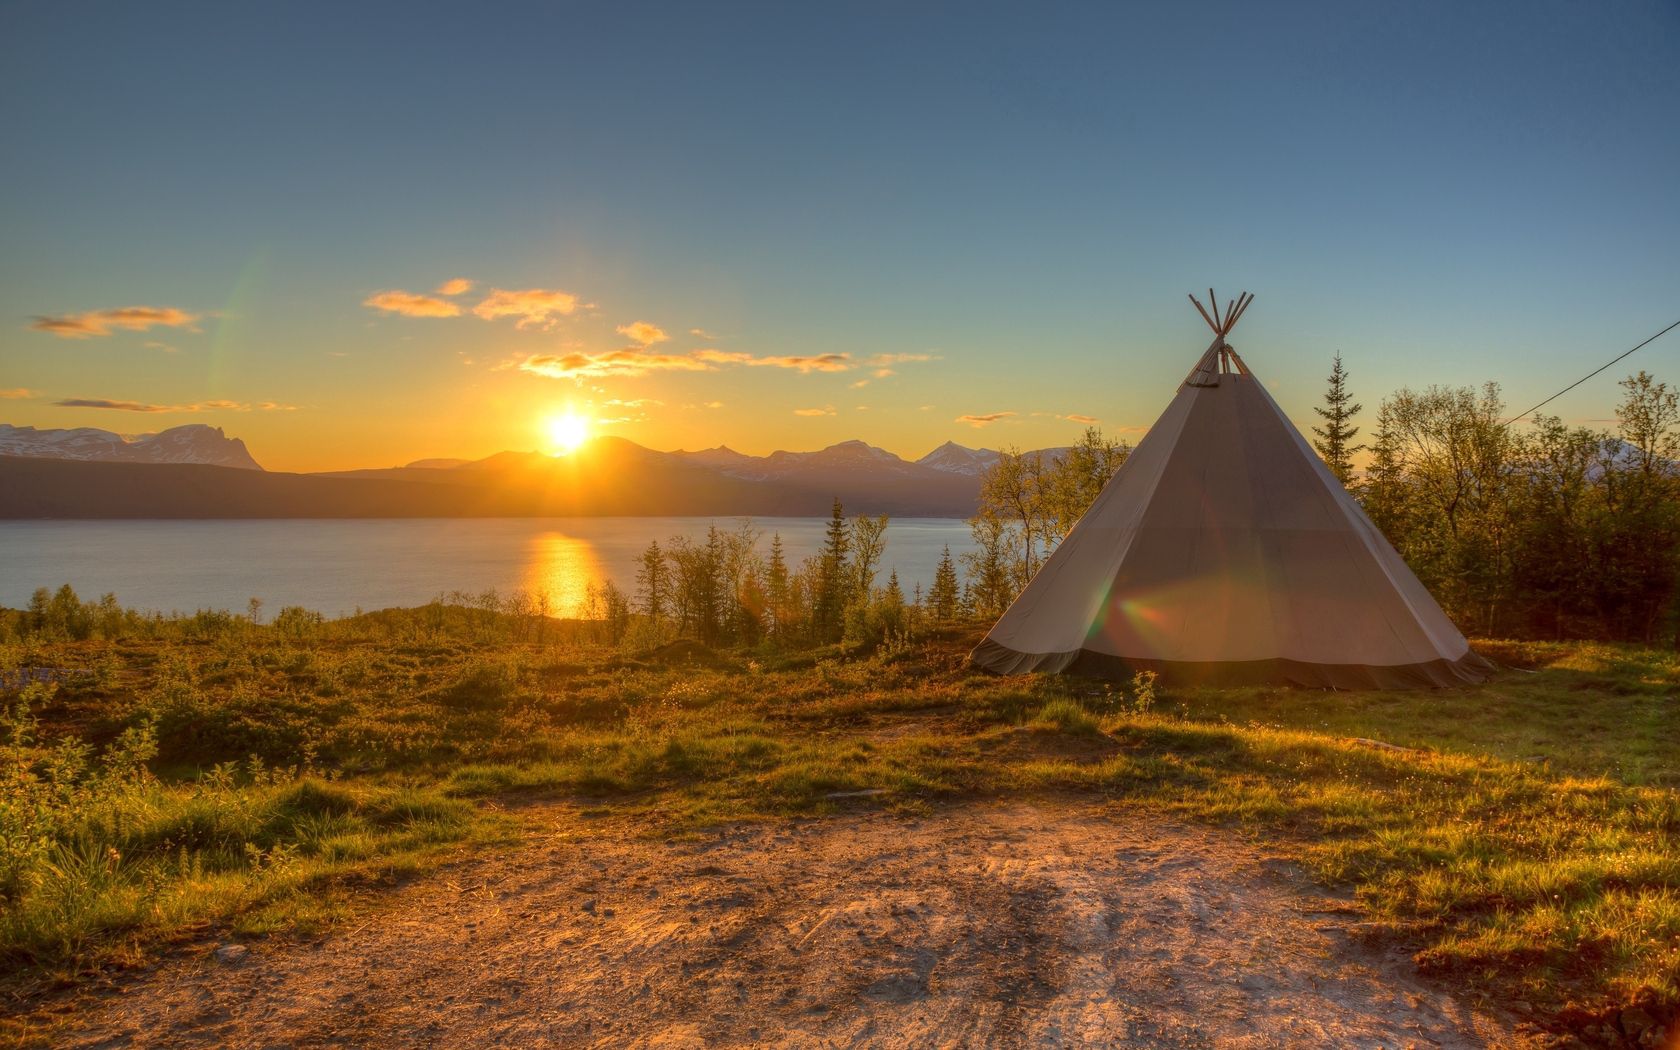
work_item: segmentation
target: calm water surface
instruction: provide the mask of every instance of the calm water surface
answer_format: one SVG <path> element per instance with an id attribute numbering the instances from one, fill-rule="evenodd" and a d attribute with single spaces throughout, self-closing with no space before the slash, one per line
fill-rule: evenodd
<path id="1" fill-rule="evenodd" d="M 261 598 L 269 615 L 286 605 L 299 605 L 333 616 L 364 609 L 419 605 L 454 591 L 547 594 L 560 614 L 576 613 L 588 582 L 610 579 L 629 594 L 635 591 L 636 559 L 651 541 L 680 536 L 702 541 L 709 525 L 732 530 L 741 519 L 669 518 L 42 521 L 0 522 L 0 604 L 22 607 L 34 589 L 70 583 L 84 599 L 113 591 L 124 606 L 168 612 L 214 608 L 243 611 L 250 597 Z M 926 590 L 946 543 L 955 557 L 972 547 L 966 523 L 956 519 L 904 519 L 891 522 L 880 580 L 895 568 L 907 594 L 917 582 Z M 820 549 L 827 519 L 765 518 L 751 521 L 763 533 L 758 548 L 767 554 L 772 533 L 780 533 L 790 567 Z"/>

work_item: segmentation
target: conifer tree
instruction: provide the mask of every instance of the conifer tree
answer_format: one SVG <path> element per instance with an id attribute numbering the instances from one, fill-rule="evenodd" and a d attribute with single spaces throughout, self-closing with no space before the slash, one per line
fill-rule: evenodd
<path id="1" fill-rule="evenodd" d="M 1360 428 L 1349 423 L 1364 407 L 1358 403 L 1351 403 L 1352 397 L 1345 386 L 1349 374 L 1344 370 L 1339 352 L 1335 355 L 1324 398 L 1325 406 L 1315 406 L 1314 411 L 1326 422 L 1323 427 L 1313 426 L 1313 445 L 1332 472 L 1345 487 L 1353 482 L 1352 456 L 1366 447 L 1352 443 Z"/>
<path id="2" fill-rule="evenodd" d="M 944 548 L 928 597 L 929 609 L 936 622 L 947 622 L 956 619 L 960 599 L 958 574 L 947 543 Z"/>
<path id="3" fill-rule="evenodd" d="M 641 556 L 637 576 L 638 590 L 643 612 L 653 624 L 658 625 L 663 618 L 668 600 L 669 584 L 665 556 L 656 541 L 652 541 Z"/>
<path id="4" fill-rule="evenodd" d="M 766 601 L 771 619 L 771 627 L 777 637 L 784 638 L 790 633 L 791 620 L 789 573 L 779 532 L 773 534 L 768 565 L 765 572 Z"/>
<path id="5" fill-rule="evenodd" d="M 812 613 L 813 627 L 819 641 L 825 642 L 839 640 L 843 629 L 845 606 L 849 590 L 848 555 L 850 548 L 850 534 L 841 501 L 836 496 L 819 565 L 819 576 Z"/>

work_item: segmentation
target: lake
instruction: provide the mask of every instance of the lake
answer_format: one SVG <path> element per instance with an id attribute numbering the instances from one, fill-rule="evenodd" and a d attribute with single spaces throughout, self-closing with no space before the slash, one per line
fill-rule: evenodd
<path id="1" fill-rule="evenodd" d="M 22 608 L 36 588 L 71 584 L 84 599 L 113 592 L 125 607 L 166 612 L 223 609 L 242 612 L 252 597 L 260 598 L 269 617 L 283 606 L 298 605 L 332 616 L 382 608 L 418 606 L 455 591 L 547 594 L 558 616 L 577 612 L 589 582 L 610 579 L 627 594 L 636 591 L 636 560 L 652 540 L 664 545 L 673 535 L 703 541 L 709 525 L 732 530 L 743 519 L 665 518 L 20 521 L 0 522 L 0 604 Z M 927 589 L 946 543 L 955 557 L 973 548 L 966 522 L 959 519 L 901 519 L 890 523 L 879 581 L 895 568 L 907 595 L 917 583 Z M 762 532 L 759 549 L 767 554 L 772 533 L 779 533 L 790 568 L 821 548 L 826 518 L 763 518 L 750 523 Z"/>

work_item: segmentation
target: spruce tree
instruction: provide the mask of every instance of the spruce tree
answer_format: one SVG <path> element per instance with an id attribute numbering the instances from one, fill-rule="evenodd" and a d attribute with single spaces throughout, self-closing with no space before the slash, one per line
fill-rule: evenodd
<path id="1" fill-rule="evenodd" d="M 663 618 L 668 599 L 669 584 L 664 554 L 656 541 L 652 541 L 641 556 L 637 576 L 637 580 L 643 613 L 657 626 Z"/>
<path id="2" fill-rule="evenodd" d="M 1352 443 L 1360 428 L 1349 423 L 1364 407 L 1358 403 L 1351 403 L 1352 397 L 1345 386 L 1349 374 L 1343 369 L 1339 351 L 1335 356 L 1324 399 L 1324 406 L 1315 406 L 1314 411 L 1326 422 L 1323 427 L 1313 427 L 1313 445 L 1335 476 L 1346 486 L 1353 482 L 1352 456 L 1366 447 Z"/>
<path id="3" fill-rule="evenodd" d="M 771 616 L 771 627 L 777 637 L 786 638 L 792 625 L 787 621 L 791 620 L 789 574 L 779 532 L 773 535 L 765 578 L 767 606 Z"/>
<path id="4" fill-rule="evenodd" d="M 944 549 L 928 597 L 928 606 L 936 622 L 947 622 L 956 619 L 960 599 L 958 574 L 947 543 Z"/>
<path id="5" fill-rule="evenodd" d="M 814 629 L 819 641 L 827 642 L 839 640 L 843 629 L 845 606 L 849 591 L 848 556 L 850 548 L 850 536 L 841 501 L 836 497 L 833 504 L 831 519 L 827 529 L 824 548 L 820 558 L 820 573 L 813 611 Z"/>

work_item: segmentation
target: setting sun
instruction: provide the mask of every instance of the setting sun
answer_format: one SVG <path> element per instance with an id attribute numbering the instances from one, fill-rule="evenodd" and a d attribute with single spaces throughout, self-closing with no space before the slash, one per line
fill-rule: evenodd
<path id="1" fill-rule="evenodd" d="M 550 451 L 557 454 L 571 453 L 588 441 L 590 437 L 590 421 L 585 417 L 571 411 L 548 418 L 545 429 Z"/>

